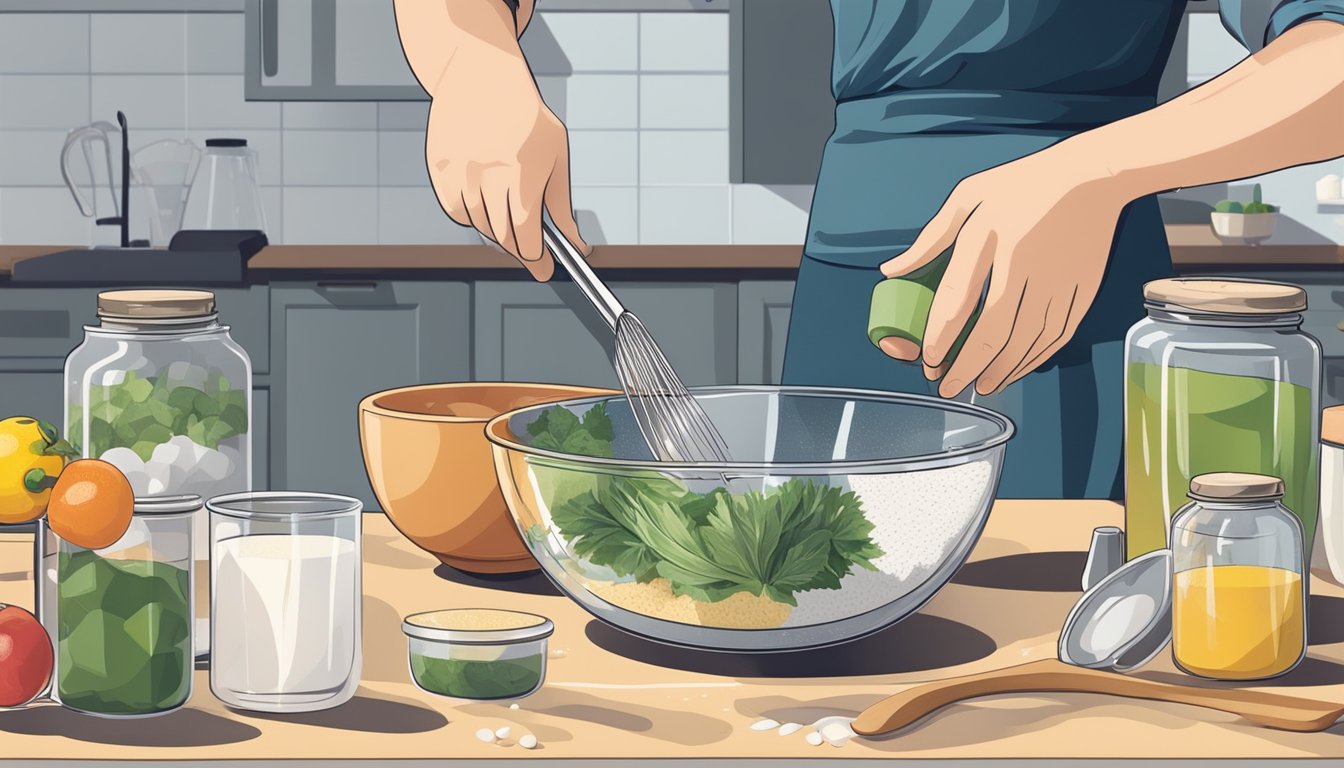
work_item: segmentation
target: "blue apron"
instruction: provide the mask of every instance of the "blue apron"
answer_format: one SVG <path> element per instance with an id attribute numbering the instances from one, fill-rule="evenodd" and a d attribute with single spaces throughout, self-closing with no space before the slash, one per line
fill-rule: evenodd
<path id="1" fill-rule="evenodd" d="M 1127 0 L 1120 2 L 1065 0 L 831 0 L 836 33 L 832 88 L 837 101 L 835 130 L 826 144 L 793 304 L 783 372 L 786 384 L 858 387 L 935 394 L 918 365 L 887 358 L 865 338 L 869 294 L 881 277 L 876 266 L 907 248 L 961 178 L 1040 150 L 1068 136 L 1151 108 L 1186 3 L 1177 0 Z M 1131 202 L 1119 219 L 1100 293 L 1072 341 L 1049 361 L 998 396 L 974 400 L 1011 416 L 1020 431 L 1009 446 L 999 495 L 1008 498 L 1120 498 L 1123 443 L 1123 340 L 1126 330 L 1143 315 L 1141 284 L 1171 273 L 1169 251 L 1155 198 Z M 1296 23 L 1318 17 L 1344 22 L 1344 0 L 1283 0 L 1261 19 L 1239 0 L 1223 0 L 1224 22 L 1253 49 Z"/>

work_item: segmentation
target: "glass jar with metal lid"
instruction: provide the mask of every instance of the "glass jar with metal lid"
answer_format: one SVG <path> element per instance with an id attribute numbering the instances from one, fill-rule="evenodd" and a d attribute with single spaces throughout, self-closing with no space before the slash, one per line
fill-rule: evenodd
<path id="1" fill-rule="evenodd" d="M 193 495 L 138 497 L 128 531 L 113 545 L 92 551 L 61 539 L 41 520 L 37 537 L 37 611 L 56 648 L 56 661 L 49 695 L 67 708 L 107 717 L 135 717 L 162 714 L 181 707 L 191 697 L 193 662 L 193 520 L 203 512 L 202 499 Z"/>
<path id="2" fill-rule="evenodd" d="M 124 290 L 98 294 L 98 324 L 85 327 L 85 340 L 65 360 L 65 437 L 83 456 L 103 459 L 117 466 L 128 478 L 137 496 L 192 493 L 204 497 L 251 490 L 251 366 L 246 352 L 230 338 L 228 326 L 220 324 L 212 292 L 183 290 Z M 204 512 L 195 520 L 196 584 L 208 584 L 208 525 Z M 208 652 L 207 600 L 198 595 L 196 633 L 198 656 Z"/>
<path id="3" fill-rule="evenodd" d="M 1173 580 L 1172 603 L 1173 660 L 1182 669 L 1197 676 L 1225 680 L 1251 680 L 1278 676 L 1294 668 L 1306 653 L 1308 570 L 1305 566 L 1302 526 L 1297 517 L 1281 503 L 1286 488 L 1280 478 L 1254 474 L 1221 472 L 1197 476 L 1190 483 L 1190 501 L 1173 520 L 1171 538 Z"/>
<path id="4" fill-rule="evenodd" d="M 1301 287 L 1281 283 L 1215 278 L 1179 278 L 1150 282 L 1144 289 L 1148 317 L 1135 324 L 1127 334 L 1125 360 L 1125 510 L 1127 555 L 1130 559 L 1167 546 L 1171 520 L 1185 501 L 1191 479 L 1203 473 L 1231 471 L 1270 475 L 1284 480 L 1286 505 L 1301 520 L 1307 549 L 1313 540 L 1317 514 L 1318 387 L 1321 365 L 1320 344 L 1300 329 L 1307 296 Z"/>

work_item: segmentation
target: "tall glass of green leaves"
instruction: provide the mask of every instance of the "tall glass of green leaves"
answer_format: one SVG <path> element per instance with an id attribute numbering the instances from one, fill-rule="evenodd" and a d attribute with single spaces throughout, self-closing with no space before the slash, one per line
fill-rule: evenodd
<path id="1" fill-rule="evenodd" d="M 88 550 L 59 539 L 47 529 L 43 533 L 49 555 L 42 558 L 45 615 L 57 647 L 54 696 L 66 708 L 107 717 L 134 717 L 164 714 L 185 705 L 191 693 L 193 661 L 192 634 L 192 521 L 203 505 L 198 496 L 138 497 L 130 528 L 120 540 L 105 549 Z"/>

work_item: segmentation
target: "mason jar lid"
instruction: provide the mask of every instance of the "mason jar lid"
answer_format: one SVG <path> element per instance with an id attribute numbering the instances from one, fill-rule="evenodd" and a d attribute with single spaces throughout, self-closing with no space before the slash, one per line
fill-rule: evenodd
<path id="1" fill-rule="evenodd" d="M 165 515 L 196 511 L 202 509 L 203 501 L 200 496 L 188 494 L 175 495 L 141 496 L 134 497 L 134 514 L 138 516 L 147 515 Z"/>
<path id="2" fill-rule="evenodd" d="M 1322 410 L 1320 430 L 1321 441 L 1344 446 L 1344 405 L 1328 407 Z"/>
<path id="3" fill-rule="evenodd" d="M 1284 482 L 1278 477 L 1249 473 L 1219 472 L 1199 475 L 1191 479 L 1189 497 L 1198 500 L 1223 501 L 1264 501 L 1282 498 L 1285 492 Z"/>
<path id="4" fill-rule="evenodd" d="M 212 292 L 196 290 L 120 290 L 100 292 L 98 296 L 98 316 L 105 318 L 128 319 L 165 319 L 207 317 L 216 314 L 215 296 Z"/>
<path id="5" fill-rule="evenodd" d="M 1302 312 L 1307 308 L 1306 291 L 1298 286 L 1279 282 L 1203 277 L 1161 279 L 1145 283 L 1143 292 L 1146 303 L 1160 308 L 1180 312 L 1249 315 L 1270 315 Z"/>
<path id="6" fill-rule="evenodd" d="M 509 610 L 465 608 L 440 610 L 411 614 L 403 620 L 402 630 L 408 636 L 425 640 L 474 645 L 510 644 L 544 639 L 554 632 L 554 624 L 548 619 L 535 614 Z"/>

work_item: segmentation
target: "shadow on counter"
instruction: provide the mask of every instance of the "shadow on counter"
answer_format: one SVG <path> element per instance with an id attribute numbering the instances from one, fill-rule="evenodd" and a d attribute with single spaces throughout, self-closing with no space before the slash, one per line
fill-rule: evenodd
<path id="1" fill-rule="evenodd" d="M 589 621 L 585 631 L 588 639 L 605 650 L 635 660 L 658 666 L 721 676 L 793 678 L 808 677 L 835 677 L 902 673 L 944 668 L 976 661 L 992 654 L 997 648 L 993 638 L 969 626 L 944 618 L 917 613 L 882 631 L 847 643 L 810 650 L 765 654 L 740 654 L 698 650 L 668 645 L 630 635 L 596 620 Z"/>
<path id="2" fill-rule="evenodd" d="M 256 727 L 198 710 L 186 708 L 158 717 L 142 719 L 110 719 L 88 716 L 54 705 L 11 710 L 0 712 L 0 732 L 47 736 L 61 736 L 82 742 L 137 747 L 192 747 L 217 746 L 247 741 L 262 735 Z"/>
<path id="3" fill-rule="evenodd" d="M 465 572 L 441 563 L 433 571 L 437 577 L 452 582 L 469 586 L 500 590 L 517 593 L 558 597 L 563 595 L 540 570 L 525 573 L 505 574 L 474 574 Z"/>

